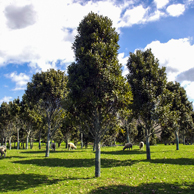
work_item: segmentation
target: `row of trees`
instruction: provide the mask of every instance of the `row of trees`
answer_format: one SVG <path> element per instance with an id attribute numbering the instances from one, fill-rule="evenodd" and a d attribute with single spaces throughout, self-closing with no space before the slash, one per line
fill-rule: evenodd
<path id="1" fill-rule="evenodd" d="M 129 72 L 126 79 L 122 75 L 122 67 L 117 58 L 119 46 L 118 44 L 119 36 L 113 27 L 110 19 L 91 12 L 82 20 L 77 29 L 78 33 L 72 47 L 75 54 L 75 62 L 68 66 L 68 76 L 61 71 L 52 69 L 45 72 L 37 73 L 33 76 L 32 81 L 28 83 L 27 88 L 20 104 L 18 99 L 10 104 L 16 122 L 15 127 L 19 130 L 18 125 L 23 126 L 29 135 L 34 127 L 40 131 L 47 128 L 47 136 L 46 157 L 49 157 L 49 148 L 51 139 L 58 129 L 64 129 L 66 136 L 77 128 L 82 133 L 93 135 L 95 154 L 95 176 L 100 177 L 100 142 L 114 134 L 117 129 L 126 126 L 127 136 L 127 141 L 131 141 L 129 135 L 133 133 L 129 127 L 133 120 L 138 121 L 138 126 L 143 129 L 145 134 L 147 159 L 151 159 L 150 148 L 150 137 L 153 137 L 156 132 L 160 132 L 164 138 L 169 138 L 174 132 L 177 140 L 177 149 L 179 149 L 179 132 L 182 131 L 185 133 L 193 135 L 193 111 L 191 103 L 188 101 L 185 90 L 181 87 L 179 83 L 167 82 L 165 68 L 159 68 L 159 61 L 155 58 L 150 49 L 143 51 L 138 50 L 136 53 L 130 53 L 127 65 Z M 6 124 L 2 122 L 2 129 L 6 127 L 6 132 L 13 127 L 12 117 L 5 119 Z M 0 106 L 2 111 L 4 106 Z"/>

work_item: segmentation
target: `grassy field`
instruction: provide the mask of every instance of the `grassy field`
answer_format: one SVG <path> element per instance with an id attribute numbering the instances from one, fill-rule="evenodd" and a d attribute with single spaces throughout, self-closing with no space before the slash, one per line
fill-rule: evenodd
<path id="1" fill-rule="evenodd" d="M 179 193 L 194 194 L 194 145 L 180 145 L 180 150 L 176 151 L 175 145 L 163 145 L 151 146 L 151 160 L 147 162 L 145 148 L 141 152 L 136 145 L 131 152 L 127 150 L 123 151 L 121 146 L 113 147 L 103 147 L 101 150 L 101 178 L 94 178 L 94 159 L 95 155 L 91 147 L 86 149 L 80 149 L 78 144 L 78 150 L 67 151 L 63 145 L 59 148 L 57 148 L 55 152 L 51 151 L 49 157 L 45 159 L 45 149 L 44 145 L 40 151 L 36 145 L 30 150 L 19 150 L 13 149 L 7 151 L 7 158 L 0 158 L 0 193 L 12 193 L 16 194 L 29 193 L 69 193 L 73 194 L 80 193 L 87 193 L 91 194 L 96 193 L 108 194 L 112 193 L 125 194 L 135 193 L 140 194 L 159 194 L 166 193 L 175 194 Z"/>

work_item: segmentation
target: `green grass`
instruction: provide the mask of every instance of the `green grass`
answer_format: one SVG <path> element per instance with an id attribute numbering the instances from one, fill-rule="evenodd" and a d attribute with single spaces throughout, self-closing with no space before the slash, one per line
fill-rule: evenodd
<path id="1" fill-rule="evenodd" d="M 127 150 L 123 151 L 121 146 L 113 147 L 103 147 L 101 150 L 101 178 L 94 178 L 94 159 L 95 155 L 91 147 L 87 149 L 79 149 L 71 151 L 66 150 L 64 146 L 57 148 L 55 152 L 51 151 L 49 157 L 45 159 L 45 146 L 40 151 L 36 144 L 32 150 L 19 150 L 13 149 L 7 151 L 7 158 L 0 158 L 0 193 L 12 193 L 16 194 L 29 193 L 69 193 L 73 194 L 80 193 L 87 193 L 91 194 L 96 193 L 108 194 L 112 193 L 125 194 L 133 193 L 142 194 L 160 194 L 165 193 L 176 194 L 181 193 L 190 194 L 194 194 L 194 145 L 180 145 L 180 150 L 176 152 L 176 145 L 170 145 L 167 146 L 163 145 L 151 146 L 151 160 L 147 162 L 145 148 L 141 152 L 136 145 L 131 152 Z"/>

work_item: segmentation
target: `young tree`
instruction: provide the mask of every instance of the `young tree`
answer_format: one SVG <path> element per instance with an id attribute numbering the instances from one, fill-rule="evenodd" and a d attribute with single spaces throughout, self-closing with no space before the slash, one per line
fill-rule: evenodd
<path id="1" fill-rule="evenodd" d="M 155 58 L 150 49 L 144 51 L 137 50 L 136 53 L 130 53 L 130 56 L 128 60 L 127 66 L 129 70 L 128 79 L 129 84 L 131 85 L 132 91 L 134 98 L 132 108 L 134 114 L 145 131 L 146 140 L 146 144 L 147 160 L 151 159 L 149 140 L 151 135 L 155 132 L 156 127 L 158 127 L 158 121 L 160 117 L 158 110 L 162 97 L 164 91 L 166 86 L 166 76 L 165 67 L 159 68 L 159 61 Z M 165 113 L 163 110 L 163 114 Z"/>
<path id="2" fill-rule="evenodd" d="M 28 149 L 28 146 L 30 135 L 33 131 L 34 130 L 38 127 L 38 123 L 42 122 L 41 121 L 41 117 L 36 110 L 37 110 L 37 106 L 33 106 L 32 104 L 27 102 L 26 96 L 24 93 L 21 103 L 20 113 L 19 115 L 23 122 L 23 124 L 22 128 L 25 130 L 26 134 L 26 149 Z"/>
<path id="3" fill-rule="evenodd" d="M 112 22 L 109 18 L 97 15 L 91 12 L 82 20 L 77 29 L 78 33 L 73 44 L 73 48 L 75 55 L 76 63 L 72 63 L 68 68 L 69 81 L 67 86 L 71 89 L 69 94 L 75 107 L 82 116 L 81 118 L 88 127 L 95 140 L 96 149 L 95 162 L 95 176 L 100 177 L 100 142 L 107 130 L 109 130 L 108 126 L 111 120 L 116 120 L 118 110 L 130 103 L 132 94 L 131 96 L 130 88 L 123 77 L 122 78 L 121 66 L 118 62 L 117 56 L 119 47 L 118 43 L 119 35 L 112 26 Z"/>
<path id="4" fill-rule="evenodd" d="M 11 142 L 12 136 L 14 133 L 15 127 L 14 122 L 14 118 L 12 114 L 11 108 L 12 106 L 12 102 L 6 103 L 7 102 L 3 102 L 1 105 L 0 110 L 0 127 L 2 131 L 1 133 L 5 140 L 5 146 L 7 142 L 7 138 L 9 141 L 9 149 L 11 149 Z"/>
<path id="5" fill-rule="evenodd" d="M 20 147 L 20 143 L 19 134 L 20 130 L 23 125 L 23 122 L 21 118 L 20 120 L 20 116 L 19 116 L 21 108 L 21 102 L 19 98 L 15 99 L 14 99 L 11 106 L 12 115 L 14 116 L 14 122 L 16 127 L 17 135 L 17 149 L 21 148 Z"/>
<path id="6" fill-rule="evenodd" d="M 41 107 L 41 114 L 44 119 L 46 119 L 47 125 L 48 125 L 47 138 L 46 153 L 46 157 L 49 157 L 50 140 L 51 136 L 53 136 L 55 132 L 61 125 L 63 119 L 65 115 L 65 109 L 62 108 L 61 104 L 66 95 L 67 91 L 66 86 L 67 81 L 67 77 L 63 72 L 59 70 L 57 71 L 53 69 L 51 69 L 46 72 L 37 73 L 33 75 L 32 82 L 29 82 L 27 86 L 26 94 L 26 98 L 28 102 Z"/>

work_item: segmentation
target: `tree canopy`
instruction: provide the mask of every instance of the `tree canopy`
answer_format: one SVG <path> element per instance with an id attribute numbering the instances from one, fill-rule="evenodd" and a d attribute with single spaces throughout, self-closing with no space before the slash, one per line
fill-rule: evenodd
<path id="1" fill-rule="evenodd" d="M 68 68 L 68 86 L 70 89 L 69 95 L 75 107 L 86 121 L 90 127 L 90 130 L 94 137 L 96 145 L 95 174 L 96 177 L 100 176 L 100 149 L 99 144 L 103 136 L 109 128 L 108 125 L 114 121 L 116 122 L 117 118 L 117 114 L 120 109 L 126 107 L 127 104 L 131 102 L 132 97 L 129 85 L 122 76 L 121 65 L 118 61 L 117 57 L 118 53 L 119 45 L 118 46 L 119 35 L 112 26 L 112 22 L 109 18 L 98 15 L 91 12 L 82 20 L 77 29 L 78 33 L 73 44 L 73 49 L 75 54 L 76 62 L 71 64 Z"/>
<path id="2" fill-rule="evenodd" d="M 133 114 L 138 118 L 139 122 L 145 130 L 146 142 L 147 159 L 151 159 L 149 141 L 150 137 L 155 130 L 158 125 L 158 121 L 160 116 L 158 109 L 160 105 L 161 100 L 165 90 L 167 81 L 166 75 L 164 67 L 160 68 L 158 59 L 156 59 L 151 51 L 151 49 L 147 49 L 146 51 L 137 50 L 136 53 L 130 53 L 130 56 L 128 60 L 127 66 L 129 70 L 129 74 L 127 75 L 128 81 L 131 87 L 134 98 L 132 106 Z"/>

